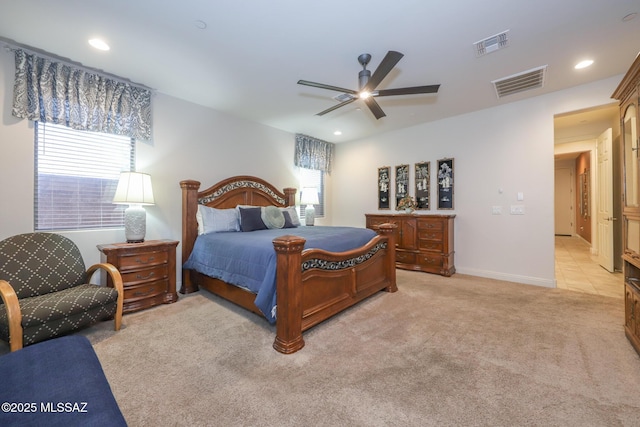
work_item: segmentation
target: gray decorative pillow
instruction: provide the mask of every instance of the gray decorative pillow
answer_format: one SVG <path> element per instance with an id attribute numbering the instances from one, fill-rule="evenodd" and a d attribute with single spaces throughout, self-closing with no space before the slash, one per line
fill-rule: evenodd
<path id="1" fill-rule="evenodd" d="M 285 218 L 281 210 L 274 206 L 267 206 L 262 208 L 261 213 L 261 217 L 264 223 L 269 229 L 273 229 L 282 228 L 285 224 Z"/>
<path id="2" fill-rule="evenodd" d="M 296 227 L 301 226 L 301 223 L 299 218 L 295 207 L 291 206 L 287 207 L 279 208 L 279 209 L 284 212 L 288 212 L 292 224 Z"/>

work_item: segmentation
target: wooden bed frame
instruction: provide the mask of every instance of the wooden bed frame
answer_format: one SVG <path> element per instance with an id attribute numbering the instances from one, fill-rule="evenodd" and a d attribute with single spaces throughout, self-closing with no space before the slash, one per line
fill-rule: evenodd
<path id="1" fill-rule="evenodd" d="M 303 250 L 305 239 L 290 234 L 273 240 L 277 258 L 276 287 L 277 312 L 276 337 L 273 346 L 279 352 L 289 354 L 300 350 L 304 345 L 302 332 L 381 290 L 397 292 L 395 262 L 395 225 L 383 224 L 379 228 L 377 236 L 364 246 L 346 252 L 334 253 L 316 249 Z M 199 204 L 221 209 L 245 205 L 262 206 L 273 205 L 282 207 L 295 205 L 296 188 L 286 188 L 281 192 L 262 179 L 250 176 L 236 176 L 222 181 L 200 192 L 200 182 L 191 180 L 181 181 L 182 195 L 182 263 L 186 262 L 193 248 L 197 235 L 196 211 Z M 255 294 L 192 270 L 183 269 L 183 280 L 180 293 L 187 294 L 203 288 L 264 317 L 254 303 Z"/>

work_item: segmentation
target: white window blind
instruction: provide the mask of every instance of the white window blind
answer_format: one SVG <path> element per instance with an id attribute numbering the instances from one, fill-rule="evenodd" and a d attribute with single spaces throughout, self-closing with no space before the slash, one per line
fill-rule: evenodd
<path id="1" fill-rule="evenodd" d="M 35 126 L 35 231 L 72 230 L 123 227 L 123 206 L 112 203 L 120 172 L 134 170 L 135 160 L 135 141 L 129 137 L 75 130 L 61 125 L 37 122 Z"/>
<path id="2" fill-rule="evenodd" d="M 319 205 L 314 205 L 315 211 L 315 218 L 324 217 L 324 172 L 319 170 L 315 170 L 303 168 L 299 168 L 299 177 L 300 189 L 307 187 L 314 187 L 318 189 Z M 300 205 L 300 217 L 304 219 L 306 205 Z"/>

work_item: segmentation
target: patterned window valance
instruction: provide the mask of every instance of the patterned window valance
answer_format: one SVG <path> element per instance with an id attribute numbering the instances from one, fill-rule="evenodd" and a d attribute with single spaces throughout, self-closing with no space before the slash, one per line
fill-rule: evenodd
<path id="1" fill-rule="evenodd" d="M 12 114 L 17 117 L 48 123 L 61 124 L 74 129 L 128 136 L 136 139 L 151 140 L 151 90 L 120 81 L 62 62 L 57 61 L 15 48 L 15 72 L 14 93 Z"/>
<path id="2" fill-rule="evenodd" d="M 334 144 L 308 136 L 300 134 L 295 134 L 295 165 L 299 167 L 323 171 L 330 174 L 334 155 Z"/>

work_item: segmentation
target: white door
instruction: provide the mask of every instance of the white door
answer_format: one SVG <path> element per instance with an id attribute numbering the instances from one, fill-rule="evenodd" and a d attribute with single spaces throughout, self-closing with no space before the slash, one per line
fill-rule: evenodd
<path id="1" fill-rule="evenodd" d="M 612 156 L 612 130 L 610 127 L 598 137 L 596 149 L 597 153 L 597 177 L 598 181 L 597 190 L 597 233 L 598 239 L 597 243 L 598 259 L 599 264 L 610 272 L 614 272 L 614 245 L 613 247 L 614 235 L 613 212 L 613 179 Z"/>
<path id="2" fill-rule="evenodd" d="M 573 217 L 572 176 L 573 176 L 572 169 L 568 167 L 555 168 L 555 196 L 554 209 L 555 235 L 573 235 Z"/>

